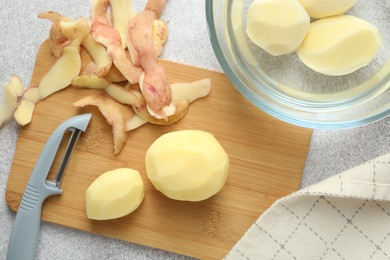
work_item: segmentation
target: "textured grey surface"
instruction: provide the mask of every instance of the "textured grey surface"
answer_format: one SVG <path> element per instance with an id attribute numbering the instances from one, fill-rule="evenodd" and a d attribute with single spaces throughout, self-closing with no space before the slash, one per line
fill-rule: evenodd
<path id="1" fill-rule="evenodd" d="M 47 38 L 50 25 L 48 21 L 36 19 L 37 13 L 52 10 L 74 18 L 81 16 L 86 17 L 90 15 L 90 1 L 78 1 L 74 0 L 60 1 L 35 0 L 31 1 L 10 1 L 0 0 L 0 85 L 8 80 L 11 74 L 16 73 L 25 84 L 29 84 L 38 47 L 43 40 Z M 389 120 L 385 119 L 370 125 L 354 129 L 334 131 L 314 131 L 304 172 L 302 186 L 309 185 L 389 151 L 388 145 L 390 140 L 388 128 Z M 143 246 L 94 235 L 69 228 L 44 222 L 41 229 L 37 259 L 186 259 L 186 257 Z M 182 0 L 178 1 L 168 0 L 162 19 L 169 21 L 170 35 L 162 57 L 169 60 L 217 71 L 222 71 L 210 45 L 206 24 L 203 0 Z M 5 190 L 17 138 L 18 128 L 14 120 L 0 127 L 0 259 L 5 259 L 8 241 L 15 215 L 8 209 L 5 199 Z M 144 1 L 133 0 L 135 6 L 138 11 L 143 7 Z M 0 99 L 4 95 L 0 87 Z"/>

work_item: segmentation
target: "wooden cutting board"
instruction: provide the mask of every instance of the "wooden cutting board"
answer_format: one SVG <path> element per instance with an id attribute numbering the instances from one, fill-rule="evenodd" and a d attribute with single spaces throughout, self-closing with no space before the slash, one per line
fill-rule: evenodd
<path id="1" fill-rule="evenodd" d="M 129 133 L 126 147 L 118 156 L 114 156 L 113 151 L 111 128 L 95 107 L 77 108 L 72 105 L 73 102 L 96 91 L 70 87 L 49 97 L 38 104 L 31 124 L 21 128 L 6 191 L 6 199 L 9 207 L 16 212 L 23 192 L 39 154 L 52 131 L 63 121 L 75 115 L 88 112 L 93 114 L 91 121 L 86 133 L 82 134 L 78 142 L 62 184 L 63 195 L 47 198 L 41 215 L 43 220 L 106 236 L 141 244 L 203 259 L 222 259 L 261 214 L 277 199 L 298 190 L 312 131 L 284 123 L 267 115 L 255 107 L 237 92 L 224 74 L 165 61 L 161 61 L 166 68 L 171 82 L 189 82 L 205 78 L 212 78 L 212 90 L 209 96 L 194 102 L 185 118 L 175 124 L 168 126 L 145 125 Z M 165 133 L 182 129 L 197 129 L 211 132 L 220 142 L 230 157 L 230 172 L 225 186 L 220 193 L 207 200 L 200 202 L 185 202 L 171 200 L 155 190 L 146 177 L 144 162 L 145 152 L 155 139 Z M 146 186 L 146 195 L 142 204 L 134 213 L 116 220 L 102 221 L 88 220 L 85 211 L 85 191 L 94 179 L 104 172 L 119 167 L 130 167 L 140 171 Z M 32 79 L 33 84 L 38 83 L 43 74 L 49 69 L 54 60 L 45 41 L 39 50 Z M 58 155 L 52 168 L 49 179 L 53 176 L 60 160 Z M 64 140 L 58 154 L 63 154 L 65 143 Z"/>

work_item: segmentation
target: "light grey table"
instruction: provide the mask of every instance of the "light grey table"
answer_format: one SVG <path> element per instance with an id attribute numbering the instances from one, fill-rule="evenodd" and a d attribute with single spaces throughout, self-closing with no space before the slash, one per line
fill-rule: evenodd
<path id="1" fill-rule="evenodd" d="M 25 84 L 29 84 L 38 47 L 47 37 L 50 26 L 50 22 L 36 18 L 37 14 L 47 11 L 55 11 L 73 18 L 90 16 L 90 1 L 79 1 L 73 0 L 61 1 L 57 0 L 11 1 L 0 0 L 0 84 L 5 83 L 13 73 L 18 75 Z M 378 122 L 362 127 L 353 129 L 332 131 L 315 130 L 313 134 L 305 167 L 301 186 L 304 187 L 390 151 L 389 119 L 384 119 Z M 65 227 L 44 222 L 41 227 L 40 240 L 37 255 L 37 259 L 170 259 L 186 259 L 186 257 L 147 247 L 95 235 Z M 205 14 L 205 3 L 201 0 L 182 0 L 178 1 L 168 0 L 162 19 L 168 22 L 170 31 L 169 39 L 164 50 L 162 58 L 180 63 L 187 64 L 211 70 L 222 71 L 214 54 L 208 36 Z M 0 128 L 0 259 L 5 259 L 9 237 L 13 224 L 15 215 L 8 209 L 5 199 L 5 191 L 18 133 L 18 126 L 13 120 Z M 136 11 L 142 10 L 145 1 L 133 0 Z M 4 95 L 0 89 L 0 99 Z"/>

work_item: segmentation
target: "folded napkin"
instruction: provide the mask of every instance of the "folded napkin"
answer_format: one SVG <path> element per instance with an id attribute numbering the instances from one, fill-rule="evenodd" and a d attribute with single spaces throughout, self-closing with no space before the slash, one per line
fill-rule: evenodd
<path id="1" fill-rule="evenodd" d="M 375 159 L 292 194 L 277 201 L 261 216 L 233 248 L 225 258 L 237 260 L 242 259 L 248 260 L 279 259 L 354 259 L 390 259 L 390 154 Z"/>

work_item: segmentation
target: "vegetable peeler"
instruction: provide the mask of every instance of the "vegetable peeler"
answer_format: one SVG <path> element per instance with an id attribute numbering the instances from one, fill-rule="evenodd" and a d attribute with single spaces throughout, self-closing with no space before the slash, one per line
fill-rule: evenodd
<path id="1" fill-rule="evenodd" d="M 26 187 L 18 209 L 9 242 L 6 260 L 31 260 L 35 259 L 36 249 L 38 242 L 38 237 L 40 228 L 41 210 L 43 203 L 47 197 L 54 195 L 58 195 L 62 193 L 60 186 L 68 163 L 81 131 L 85 132 L 91 118 L 91 114 L 83 114 L 71 118 L 65 121 L 58 126 L 50 136 L 39 157 Z M 61 162 L 54 180 L 50 181 L 46 179 L 62 140 L 63 136 L 66 131 L 70 131 L 71 135 Z"/>

